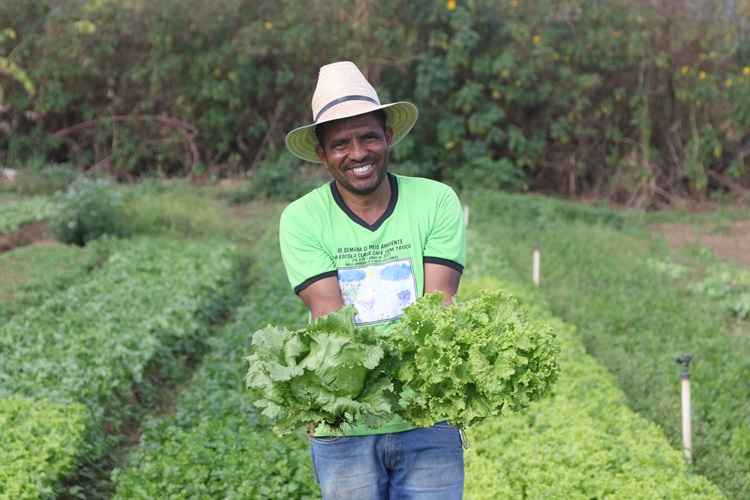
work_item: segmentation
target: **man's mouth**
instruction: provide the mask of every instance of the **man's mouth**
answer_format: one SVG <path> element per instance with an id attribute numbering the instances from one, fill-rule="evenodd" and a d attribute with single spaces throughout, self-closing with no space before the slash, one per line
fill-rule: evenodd
<path id="1" fill-rule="evenodd" d="M 357 167 L 351 168 L 350 171 L 357 177 L 364 177 L 370 174 L 373 169 L 372 163 L 370 163 L 365 165 Z"/>

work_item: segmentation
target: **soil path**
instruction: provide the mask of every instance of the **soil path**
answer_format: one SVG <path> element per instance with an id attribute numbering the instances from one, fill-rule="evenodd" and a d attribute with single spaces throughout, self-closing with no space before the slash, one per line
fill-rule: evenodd
<path id="1" fill-rule="evenodd" d="M 51 242 L 51 237 L 48 230 L 47 224 L 42 221 L 25 224 L 14 232 L 0 235 L 0 253 L 6 252 L 18 247 L 29 245 L 35 243 L 43 244 Z"/>
<path id="2" fill-rule="evenodd" d="M 731 222 L 728 227 L 723 229 L 719 232 L 712 231 L 711 228 L 702 228 L 698 226 L 689 224 L 669 223 L 654 225 L 653 229 L 663 236 L 669 243 L 671 247 L 677 249 L 689 246 L 699 245 L 710 248 L 718 257 L 728 261 L 750 267 L 750 220 Z"/>

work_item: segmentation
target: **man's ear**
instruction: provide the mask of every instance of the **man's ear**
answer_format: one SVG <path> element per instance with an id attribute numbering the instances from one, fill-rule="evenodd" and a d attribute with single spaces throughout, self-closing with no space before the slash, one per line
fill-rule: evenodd
<path id="1" fill-rule="evenodd" d="M 384 131 L 387 144 L 390 147 L 392 145 L 393 137 L 393 131 L 391 127 L 386 127 Z"/>

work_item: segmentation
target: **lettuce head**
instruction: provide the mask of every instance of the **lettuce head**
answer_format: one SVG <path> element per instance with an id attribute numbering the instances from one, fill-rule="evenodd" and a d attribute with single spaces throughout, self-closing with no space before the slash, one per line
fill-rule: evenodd
<path id="1" fill-rule="evenodd" d="M 477 298 L 446 307 L 442 303 L 442 295 L 438 293 L 426 295 L 407 308 L 403 317 L 394 325 L 385 341 L 386 348 L 397 357 L 392 372 L 400 403 L 395 412 L 417 425 L 425 427 L 443 419 L 465 428 L 487 417 L 498 415 L 505 409 L 516 411 L 525 408 L 529 403 L 546 395 L 557 378 L 559 370 L 557 360 L 558 348 L 553 330 L 548 322 L 532 318 L 527 308 L 513 295 L 499 290 L 480 294 Z"/>
<path id="2" fill-rule="evenodd" d="M 373 328 L 355 328 L 353 319 L 356 312 L 351 305 L 339 311 L 319 319 L 302 329 L 291 331 L 284 328 L 269 326 L 253 333 L 251 353 L 247 360 L 249 364 L 246 381 L 254 396 L 254 403 L 273 424 L 274 431 L 280 434 L 291 432 L 310 423 L 325 423 L 334 431 L 345 423 L 363 423 L 374 426 L 391 414 L 395 398 L 391 381 L 383 369 L 387 360 L 386 352 L 380 344 L 378 333 Z"/>

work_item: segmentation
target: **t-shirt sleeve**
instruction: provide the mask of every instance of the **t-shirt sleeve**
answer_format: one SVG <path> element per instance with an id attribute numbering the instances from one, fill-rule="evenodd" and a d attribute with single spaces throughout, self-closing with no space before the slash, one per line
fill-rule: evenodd
<path id="1" fill-rule="evenodd" d="M 320 238 L 316 236 L 315 229 L 319 225 L 305 216 L 305 211 L 291 205 L 282 214 L 279 227 L 279 241 L 282 258 L 290 284 L 297 294 L 313 283 L 323 278 L 337 275 L 334 259 L 325 249 Z"/>
<path id="2" fill-rule="evenodd" d="M 452 189 L 447 187 L 438 200 L 437 211 L 433 225 L 428 235 L 424 251 L 424 262 L 446 265 L 462 272 L 465 265 L 466 253 L 466 233 L 461 204 L 458 197 Z"/>

